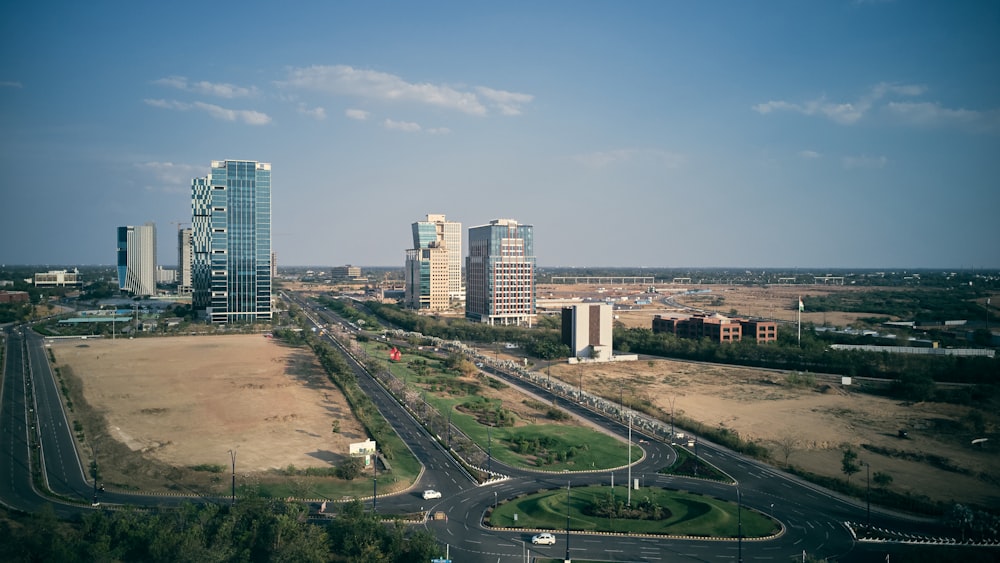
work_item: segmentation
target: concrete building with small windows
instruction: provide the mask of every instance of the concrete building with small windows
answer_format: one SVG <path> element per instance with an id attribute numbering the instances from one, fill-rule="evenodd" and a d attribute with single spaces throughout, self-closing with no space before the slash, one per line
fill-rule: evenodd
<path id="1" fill-rule="evenodd" d="M 74 269 L 73 271 L 61 270 L 57 270 L 41 273 L 34 274 L 33 279 L 35 287 L 80 287 L 82 284 L 78 270 Z"/>
<path id="2" fill-rule="evenodd" d="M 613 352 L 612 344 L 613 336 L 613 327 L 612 323 L 613 307 L 608 304 L 580 304 L 562 308 L 561 336 L 562 343 L 570 347 L 570 356 L 578 358 L 585 358 L 597 361 L 611 361 Z"/>
<path id="3" fill-rule="evenodd" d="M 465 289 L 462 283 L 461 261 L 462 249 L 461 223 L 447 220 L 444 214 L 428 214 L 425 220 L 412 223 L 413 248 L 407 250 L 404 273 L 404 302 L 407 307 L 420 310 L 443 311 L 460 304 L 465 298 Z"/>

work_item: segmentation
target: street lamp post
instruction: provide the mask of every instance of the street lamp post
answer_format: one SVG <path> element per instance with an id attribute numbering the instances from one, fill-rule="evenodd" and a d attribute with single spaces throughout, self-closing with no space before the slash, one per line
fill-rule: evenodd
<path id="1" fill-rule="evenodd" d="M 235 469 L 236 457 L 237 453 L 235 449 L 230 449 L 229 453 L 231 457 L 232 469 L 232 478 L 231 501 L 231 506 L 234 506 L 235 502 Z"/>
<path id="2" fill-rule="evenodd" d="M 567 486 L 566 516 L 566 550 L 565 561 L 567 562 L 571 561 L 570 557 L 570 490 L 571 482 L 567 481 Z"/>
<path id="3" fill-rule="evenodd" d="M 498 504 L 498 495 L 497 491 L 494 491 L 494 510 L 497 508 Z"/>
<path id="4" fill-rule="evenodd" d="M 738 504 L 738 563 L 743 563 L 742 550 L 742 508 L 741 493 L 739 488 L 737 488 Z"/>
<path id="5" fill-rule="evenodd" d="M 669 400 L 670 405 L 671 409 L 671 430 L 670 443 L 673 444 L 675 439 L 674 416 L 674 404 L 676 397 L 672 395 Z"/>
<path id="6" fill-rule="evenodd" d="M 870 463 L 865 462 L 866 470 L 866 493 L 867 515 L 866 533 L 870 534 L 871 523 L 870 484 Z"/>

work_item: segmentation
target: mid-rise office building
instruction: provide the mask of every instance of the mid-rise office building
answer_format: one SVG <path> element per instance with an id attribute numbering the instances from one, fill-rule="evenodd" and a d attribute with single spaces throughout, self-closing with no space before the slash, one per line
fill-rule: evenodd
<path id="1" fill-rule="evenodd" d="M 466 266 L 466 318 L 484 323 L 509 325 L 533 324 L 536 314 L 536 294 L 535 261 L 533 241 L 533 226 L 520 224 L 513 219 L 496 219 L 485 225 L 469 229 L 469 253 Z"/>
<path id="2" fill-rule="evenodd" d="M 410 308 L 440 311 L 460 303 L 465 297 L 465 290 L 462 281 L 462 242 L 461 223 L 446 220 L 446 215 L 428 214 L 425 221 L 419 221 L 412 224 L 413 247 L 406 252 L 404 303 Z"/>
<path id="3" fill-rule="evenodd" d="M 196 308 L 204 308 L 209 320 L 214 323 L 250 322 L 272 319 L 271 297 L 272 290 L 271 251 L 271 164 L 254 161 L 227 160 L 212 162 L 210 175 L 192 181 L 192 229 L 193 261 L 192 265 L 193 303 Z"/>
<path id="4" fill-rule="evenodd" d="M 611 361 L 613 352 L 613 307 L 608 304 L 580 304 L 563 308 L 561 328 L 562 342 L 570 347 L 570 356 L 578 358 L 587 358 L 599 361 Z"/>
<path id="5" fill-rule="evenodd" d="M 331 278 L 335 281 L 368 281 L 362 277 L 361 267 L 349 265 L 331 267 Z"/>
<path id="6" fill-rule="evenodd" d="M 192 228 L 183 228 L 178 230 L 178 266 L 177 271 L 178 293 L 184 295 L 190 294 L 192 290 L 192 265 L 193 259 Z"/>
<path id="7" fill-rule="evenodd" d="M 36 287 L 78 287 L 82 285 L 78 268 L 72 271 L 62 270 L 54 270 L 47 272 L 39 273 L 35 273 L 33 277 L 33 282 Z"/>
<path id="8" fill-rule="evenodd" d="M 156 264 L 156 245 L 155 226 L 152 222 L 139 226 L 123 226 L 117 228 L 117 269 L 119 286 L 120 290 L 129 292 L 136 296 L 148 296 L 155 295 L 157 279 Z"/>

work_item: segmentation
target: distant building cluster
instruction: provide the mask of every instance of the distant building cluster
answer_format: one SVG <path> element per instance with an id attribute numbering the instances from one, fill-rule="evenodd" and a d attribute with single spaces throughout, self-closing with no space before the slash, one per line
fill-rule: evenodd
<path id="1" fill-rule="evenodd" d="M 745 337 L 752 339 L 759 343 L 777 341 L 777 323 L 773 321 L 737 318 L 730 318 L 720 315 L 697 314 L 686 317 L 655 315 L 652 321 L 652 329 L 654 333 L 672 333 L 682 338 L 697 339 L 705 338 L 720 343 L 741 341 Z"/>
<path id="2" fill-rule="evenodd" d="M 211 323 L 249 322 L 272 319 L 272 280 L 275 276 L 276 255 L 271 248 L 271 164 L 244 160 L 212 161 L 208 176 L 193 179 L 191 189 L 191 219 L 189 228 L 177 228 L 177 270 L 157 266 L 156 247 L 156 226 L 152 223 L 136 226 L 122 226 L 117 229 L 117 269 L 119 290 L 137 296 L 154 296 L 158 284 L 176 284 L 178 295 L 191 295 L 194 308 L 203 311 Z M 70 278 L 66 271 L 35 275 L 36 285 L 66 285 Z"/>

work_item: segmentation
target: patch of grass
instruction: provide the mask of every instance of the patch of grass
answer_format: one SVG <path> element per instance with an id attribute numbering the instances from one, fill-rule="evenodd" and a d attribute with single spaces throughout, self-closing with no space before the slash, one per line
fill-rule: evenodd
<path id="1" fill-rule="evenodd" d="M 587 508 L 610 494 L 619 502 L 628 501 L 628 489 L 621 487 L 589 486 L 581 488 L 549 490 L 501 503 L 489 516 L 490 524 L 497 527 L 512 527 L 560 530 L 565 528 L 568 511 L 571 531 L 624 532 L 722 537 L 736 537 L 738 533 L 738 506 L 734 503 L 702 495 L 696 495 L 682 491 L 649 487 L 631 493 L 632 504 L 650 503 L 663 507 L 670 517 L 658 520 L 618 519 L 586 515 Z M 767 515 L 742 507 L 743 536 L 750 538 L 767 536 L 776 530 L 776 523 Z M 517 521 L 512 517 L 518 515 Z"/>
<path id="2" fill-rule="evenodd" d="M 731 482 L 731 479 L 713 466 L 707 463 L 700 458 L 696 458 L 692 453 L 683 448 L 676 447 L 674 450 L 677 455 L 677 460 L 670 466 L 660 470 L 660 473 L 676 475 L 696 477 L 723 482 Z"/>
<path id="3" fill-rule="evenodd" d="M 189 466 L 189 470 L 213 473 L 219 473 L 223 472 L 227 468 L 223 465 L 219 464 L 210 464 L 204 463 L 199 465 Z"/>

